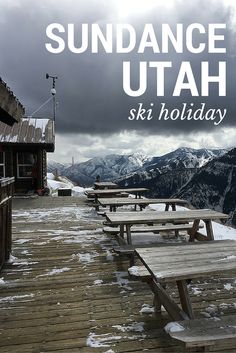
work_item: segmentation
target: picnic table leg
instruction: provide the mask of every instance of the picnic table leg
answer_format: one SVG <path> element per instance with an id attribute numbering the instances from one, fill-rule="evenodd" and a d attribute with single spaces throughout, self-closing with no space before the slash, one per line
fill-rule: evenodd
<path id="1" fill-rule="evenodd" d="M 171 204 L 172 210 L 172 211 L 176 211 L 176 204 L 174 203 Z M 175 232 L 175 236 L 177 239 L 179 235 L 179 231 L 177 230 L 173 231 Z"/>
<path id="2" fill-rule="evenodd" d="M 110 212 L 114 211 L 113 210 L 111 205 L 110 208 Z"/>
<path id="3" fill-rule="evenodd" d="M 131 245 L 132 245 L 131 232 L 131 228 L 130 230 L 131 227 L 132 226 L 127 224 L 126 227 L 127 241 L 128 244 Z"/>
<path id="4" fill-rule="evenodd" d="M 199 226 L 200 220 L 194 220 L 192 229 L 189 231 L 190 239 L 189 237 L 189 242 L 193 242 L 195 240 L 195 236 L 199 228 Z"/>
<path id="5" fill-rule="evenodd" d="M 169 209 L 169 204 L 166 204 L 165 207 L 165 211 L 168 211 Z"/>
<path id="6" fill-rule="evenodd" d="M 161 307 L 162 305 L 157 291 L 155 291 L 155 286 L 152 279 L 148 281 L 148 285 L 149 285 L 154 295 L 153 301 L 153 305 L 154 307 L 155 313 L 161 313 Z"/>
<path id="7" fill-rule="evenodd" d="M 176 282 L 178 288 L 180 300 L 183 311 L 187 314 L 190 319 L 194 319 L 194 315 L 193 312 L 190 298 L 187 286 L 186 280 L 181 280 Z"/>
<path id="8" fill-rule="evenodd" d="M 98 211 L 99 211 L 98 197 L 99 196 L 95 195 L 95 210 Z"/>
<path id="9" fill-rule="evenodd" d="M 206 220 L 204 221 L 205 223 L 207 236 L 207 240 L 214 240 L 214 236 L 213 231 L 212 224 L 211 220 Z"/>
<path id="10" fill-rule="evenodd" d="M 120 226 L 120 235 L 123 239 L 124 237 L 124 226 L 122 223 Z"/>

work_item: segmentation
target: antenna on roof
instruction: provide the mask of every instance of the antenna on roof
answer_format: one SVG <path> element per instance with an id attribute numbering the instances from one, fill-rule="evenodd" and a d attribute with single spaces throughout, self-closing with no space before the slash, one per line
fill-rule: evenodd
<path id="1" fill-rule="evenodd" d="M 53 118 L 55 122 L 56 114 L 56 91 L 55 87 L 56 79 L 58 79 L 58 77 L 56 76 L 48 75 L 50 74 L 46 73 L 46 79 L 47 79 L 51 78 L 52 80 L 52 86 L 51 91 L 53 102 Z"/>
<path id="2" fill-rule="evenodd" d="M 48 99 L 28 117 L 31 118 L 42 108 L 52 100 L 53 100 L 53 118 L 55 122 L 56 112 L 56 104 L 57 106 L 56 97 L 55 81 L 59 78 L 56 76 L 52 76 L 47 73 L 46 74 L 46 79 L 52 78 L 52 87 L 50 91 L 52 96 Z"/>

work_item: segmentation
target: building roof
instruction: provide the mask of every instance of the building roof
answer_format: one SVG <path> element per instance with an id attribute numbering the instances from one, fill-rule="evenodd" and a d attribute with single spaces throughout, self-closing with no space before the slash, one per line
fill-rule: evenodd
<path id="1" fill-rule="evenodd" d="M 54 121 L 50 119 L 32 118 L 22 118 L 19 123 L 15 123 L 12 127 L 0 122 L 0 144 L 17 144 L 24 145 L 28 144 L 39 145 L 44 145 L 43 148 L 50 152 L 54 151 L 55 136 L 54 135 Z"/>
<path id="2" fill-rule="evenodd" d="M 19 122 L 19 120 L 23 117 L 25 110 L 23 106 L 16 97 L 4 81 L 0 78 L 0 121 L 12 126 L 15 122 Z"/>

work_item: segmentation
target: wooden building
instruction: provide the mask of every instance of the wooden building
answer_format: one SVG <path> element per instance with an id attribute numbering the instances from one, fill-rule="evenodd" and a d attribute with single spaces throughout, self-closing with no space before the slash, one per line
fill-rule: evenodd
<path id="1" fill-rule="evenodd" d="M 53 152 L 55 143 L 54 130 L 54 121 L 50 119 L 28 118 L 24 118 L 12 126 L 9 126 L 3 123 L 0 123 L 0 177 L 15 177 L 15 193 L 22 194 L 30 193 L 42 189 L 46 186 L 47 160 L 46 155 L 47 152 Z"/>

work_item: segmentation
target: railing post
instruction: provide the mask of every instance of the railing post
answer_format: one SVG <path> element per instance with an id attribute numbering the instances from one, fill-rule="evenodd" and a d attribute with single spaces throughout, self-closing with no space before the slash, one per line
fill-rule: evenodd
<path id="1" fill-rule="evenodd" d="M 9 259 L 11 251 L 12 237 L 12 204 L 13 188 L 14 178 L 2 178 L 0 181 L 0 269 L 2 268 L 5 262 Z"/>

